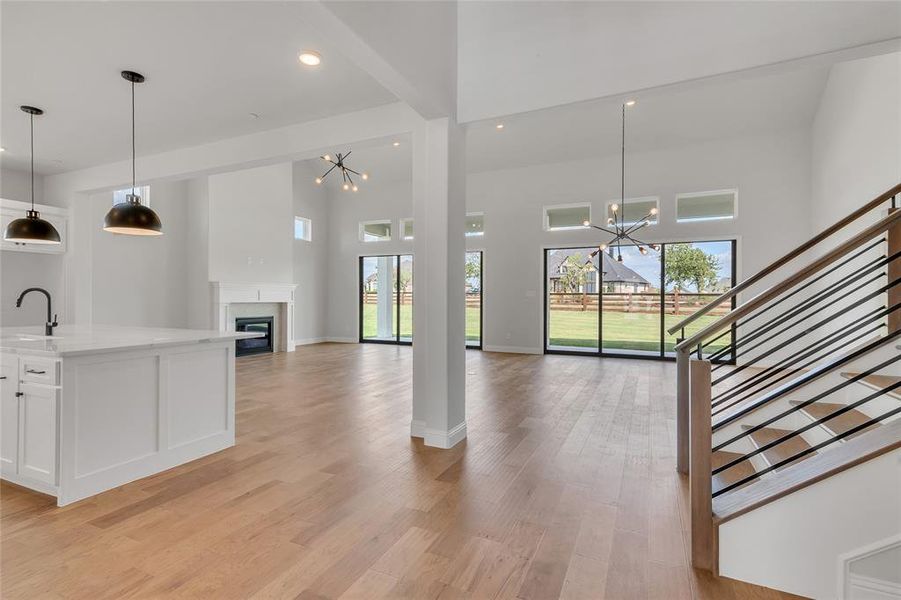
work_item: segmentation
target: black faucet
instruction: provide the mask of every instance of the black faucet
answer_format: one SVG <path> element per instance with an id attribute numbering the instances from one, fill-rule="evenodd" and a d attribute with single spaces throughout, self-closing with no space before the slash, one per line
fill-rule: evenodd
<path id="1" fill-rule="evenodd" d="M 33 287 L 25 290 L 21 293 L 16 302 L 16 307 L 21 307 L 24 297 L 30 292 L 39 292 L 44 294 L 47 299 L 47 321 L 45 324 L 45 336 L 53 336 L 53 328 L 58 326 L 57 317 L 54 313 L 52 320 L 51 319 L 52 310 L 51 309 L 51 296 L 49 292 L 43 288 Z"/>

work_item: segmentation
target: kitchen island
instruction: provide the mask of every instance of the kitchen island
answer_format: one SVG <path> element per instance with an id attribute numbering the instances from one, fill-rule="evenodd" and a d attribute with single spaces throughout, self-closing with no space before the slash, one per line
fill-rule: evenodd
<path id="1" fill-rule="evenodd" d="M 60 326 L 52 336 L 44 336 L 40 327 L 0 329 L 0 478 L 42 493 L 56 496 L 59 507 L 230 447 L 235 439 L 234 374 L 234 340 L 259 336 L 248 332 L 96 326 Z"/>

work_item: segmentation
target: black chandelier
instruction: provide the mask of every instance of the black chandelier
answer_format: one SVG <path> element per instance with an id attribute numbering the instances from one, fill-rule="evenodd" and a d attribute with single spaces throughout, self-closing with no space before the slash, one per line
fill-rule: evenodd
<path id="1" fill-rule="evenodd" d="M 320 185 L 330 173 L 336 169 L 340 170 L 343 179 L 342 188 L 345 191 L 350 191 L 357 192 L 359 188 L 352 178 L 352 175 L 357 175 L 363 180 L 368 180 L 369 176 L 367 172 L 360 173 L 346 166 L 345 161 L 352 151 L 348 151 L 346 154 L 337 153 L 334 158 L 328 154 L 321 156 L 322 159 L 331 165 L 323 175 L 315 179 L 316 184 Z"/>
<path id="2" fill-rule="evenodd" d="M 591 253 L 588 262 L 590 263 L 597 254 L 615 246 L 617 250 L 617 261 L 623 262 L 621 251 L 623 243 L 627 245 L 635 245 L 641 254 L 647 254 L 649 248 L 658 251 L 659 245 L 642 242 L 633 235 L 641 229 L 650 224 L 651 218 L 657 215 L 659 209 L 653 208 L 641 219 L 633 223 L 625 223 L 625 118 L 626 108 L 635 105 L 635 100 L 625 102 L 622 106 L 622 134 L 621 157 L 621 199 L 622 207 L 616 203 L 609 205 L 613 216 L 608 218 L 606 223 L 607 227 L 598 226 L 587 220 L 583 221 L 583 226 L 594 228 L 614 236 L 609 242 L 600 244 L 597 250 Z"/>

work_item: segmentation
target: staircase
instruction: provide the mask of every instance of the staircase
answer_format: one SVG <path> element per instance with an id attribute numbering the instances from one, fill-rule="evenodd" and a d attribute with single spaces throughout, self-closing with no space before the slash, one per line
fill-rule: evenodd
<path id="1" fill-rule="evenodd" d="M 801 595 L 836 597 L 839 557 L 864 546 L 901 533 L 901 371 L 901 209 L 897 206 L 901 183 L 808 240 L 668 330 L 680 338 L 677 347 L 677 466 L 690 482 L 691 552 L 693 566 Z M 733 310 L 716 320 L 710 312 L 725 304 Z"/>

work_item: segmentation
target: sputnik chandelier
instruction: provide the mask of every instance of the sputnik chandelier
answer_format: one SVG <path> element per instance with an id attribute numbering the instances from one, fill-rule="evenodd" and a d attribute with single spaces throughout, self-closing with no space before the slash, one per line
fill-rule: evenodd
<path id="1" fill-rule="evenodd" d="M 615 246 L 617 253 L 617 261 L 623 262 L 621 251 L 623 244 L 630 245 L 635 245 L 641 254 L 647 254 L 649 248 L 658 251 L 660 246 L 639 241 L 634 235 L 637 231 L 650 224 L 651 218 L 657 215 L 659 209 L 653 208 L 641 219 L 632 223 L 625 222 L 625 120 L 626 108 L 634 106 L 636 101 L 630 100 L 622 104 L 622 135 L 621 158 L 621 206 L 616 203 L 610 205 L 612 216 L 607 218 L 606 227 L 596 225 L 587 220 L 583 221 L 583 226 L 594 228 L 614 236 L 609 242 L 600 244 L 597 250 L 592 252 L 587 262 L 591 262 L 597 254 Z"/>
<path id="2" fill-rule="evenodd" d="M 360 173 L 346 166 L 345 161 L 352 151 L 348 151 L 346 154 L 338 153 L 333 158 L 329 153 L 320 157 L 331 165 L 323 175 L 315 179 L 316 185 L 321 185 L 327 176 L 336 169 L 340 170 L 343 179 L 342 188 L 345 191 L 350 191 L 357 192 L 359 188 L 353 180 L 351 175 L 357 175 L 363 180 L 368 180 L 369 176 L 367 172 Z"/>

